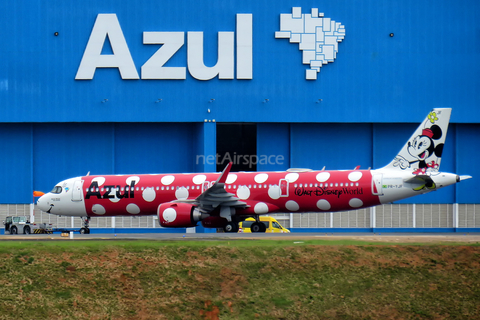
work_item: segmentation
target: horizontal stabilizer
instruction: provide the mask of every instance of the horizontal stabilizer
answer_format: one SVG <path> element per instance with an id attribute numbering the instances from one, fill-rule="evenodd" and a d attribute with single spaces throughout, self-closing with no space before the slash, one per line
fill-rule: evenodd
<path id="1" fill-rule="evenodd" d="M 417 175 L 413 177 L 404 181 L 405 183 L 418 184 L 433 183 L 433 181 L 431 177 L 427 175 Z"/>

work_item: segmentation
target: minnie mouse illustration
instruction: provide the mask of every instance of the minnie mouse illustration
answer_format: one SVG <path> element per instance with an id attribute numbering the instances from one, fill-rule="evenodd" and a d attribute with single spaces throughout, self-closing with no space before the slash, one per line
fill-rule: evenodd
<path id="1" fill-rule="evenodd" d="M 394 166 L 398 166 L 404 170 L 408 168 L 416 169 L 413 174 L 424 174 L 428 171 L 438 171 L 439 165 L 438 159 L 441 158 L 444 144 L 442 143 L 435 146 L 434 140 L 439 140 L 442 136 L 442 129 L 437 125 L 433 125 L 429 128 L 424 128 L 421 133 L 422 134 L 413 138 L 413 140 L 408 142 L 407 147 L 408 154 L 414 159 L 407 160 L 402 155 L 397 155 Z M 427 162 L 434 154 L 437 158 Z"/>

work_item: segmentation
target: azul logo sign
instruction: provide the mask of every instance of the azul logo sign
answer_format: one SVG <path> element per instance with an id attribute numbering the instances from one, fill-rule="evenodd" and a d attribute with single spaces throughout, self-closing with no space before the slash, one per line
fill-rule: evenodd
<path id="1" fill-rule="evenodd" d="M 186 79 L 186 72 L 187 68 L 192 77 L 199 80 L 209 80 L 218 76 L 219 79 L 253 79 L 253 55 L 252 47 L 253 29 L 252 24 L 253 14 L 236 14 L 236 32 L 218 32 L 218 48 L 217 63 L 212 67 L 207 67 L 204 63 L 203 32 L 187 32 L 186 38 L 187 54 L 187 67 L 164 67 L 165 63 L 172 58 L 185 43 L 185 32 L 143 32 L 143 44 L 150 45 L 162 45 L 141 67 L 141 74 L 139 75 L 116 14 L 98 14 L 76 75 L 75 80 L 92 80 L 97 68 L 118 68 L 122 79 Z M 306 80 L 315 80 L 322 65 L 335 60 L 338 49 L 338 43 L 344 39 L 346 27 L 324 16 L 315 8 L 311 10 L 311 14 L 301 14 L 301 7 L 294 7 L 291 14 L 280 14 L 280 31 L 275 32 L 275 38 L 289 38 L 291 43 L 299 43 L 299 49 L 303 51 L 303 64 L 310 64 L 310 70 L 306 70 Z M 108 37 L 113 54 L 102 53 Z"/>
<path id="2" fill-rule="evenodd" d="M 299 49 L 303 51 L 303 64 L 310 64 L 310 70 L 306 70 L 306 80 L 315 80 L 322 65 L 334 61 L 338 50 L 338 43 L 344 39 L 345 35 L 345 27 L 339 23 L 334 21 L 329 18 L 324 18 L 324 13 L 319 13 L 317 8 L 313 8 L 310 14 L 301 14 L 301 7 L 294 7 L 291 14 L 281 14 L 280 21 L 280 31 L 275 32 L 275 38 L 289 38 L 291 43 L 299 43 Z"/>
<path id="3" fill-rule="evenodd" d="M 191 76 L 199 80 L 208 80 L 217 76 L 221 79 L 234 79 L 235 44 L 236 40 L 236 79 L 252 79 L 252 14 L 236 14 L 236 38 L 234 32 L 218 32 L 218 56 L 216 65 L 212 67 L 205 66 L 203 59 L 203 32 L 187 32 L 187 62 L 188 70 Z M 77 80 L 92 80 L 97 68 L 118 68 L 122 79 L 140 79 L 116 14 L 98 14 L 83 56 L 75 78 Z M 143 32 L 143 44 L 158 44 L 162 45 L 157 51 L 141 68 L 141 79 L 186 79 L 186 67 L 164 67 L 165 63 L 184 45 L 185 32 Z M 108 36 L 113 54 L 101 54 Z"/>

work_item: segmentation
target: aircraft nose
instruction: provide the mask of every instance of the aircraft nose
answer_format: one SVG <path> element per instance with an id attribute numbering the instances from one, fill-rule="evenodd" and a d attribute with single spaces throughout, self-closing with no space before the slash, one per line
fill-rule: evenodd
<path id="1" fill-rule="evenodd" d="M 50 205 L 48 199 L 47 200 L 47 195 L 42 195 L 37 201 L 37 207 L 41 210 L 45 212 L 46 212 L 50 209 Z"/>

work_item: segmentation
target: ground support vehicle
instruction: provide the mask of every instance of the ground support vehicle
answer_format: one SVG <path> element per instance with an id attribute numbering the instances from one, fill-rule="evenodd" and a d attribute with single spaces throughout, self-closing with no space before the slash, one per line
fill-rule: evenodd
<path id="1" fill-rule="evenodd" d="M 255 218 L 248 218 L 244 221 L 239 223 L 239 233 L 261 232 L 272 233 L 290 233 L 290 231 L 282 226 L 275 218 L 267 216 L 259 216 L 259 222 L 261 223 L 255 224 Z"/>
<path id="2" fill-rule="evenodd" d="M 14 234 L 29 234 L 33 233 L 38 234 L 49 234 L 53 233 L 53 229 L 52 224 L 42 223 L 30 223 L 28 216 L 8 216 L 5 221 L 3 221 L 5 229 L 5 233 Z"/>

